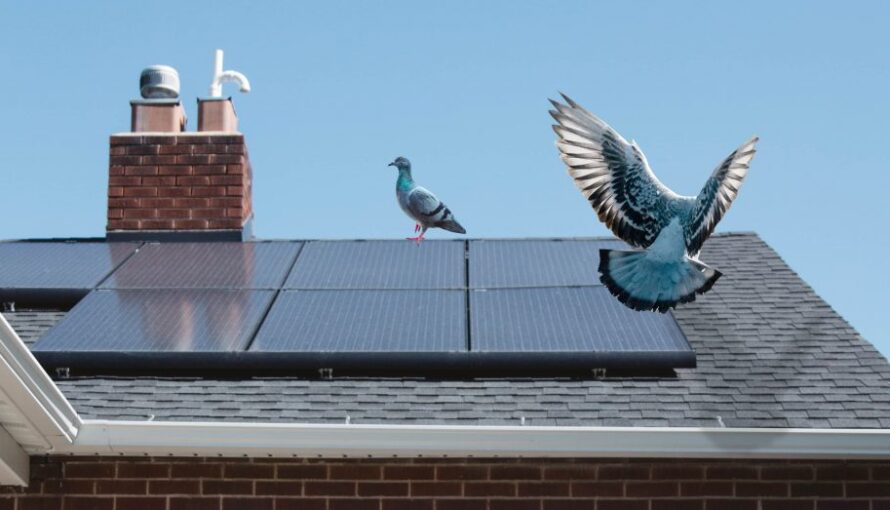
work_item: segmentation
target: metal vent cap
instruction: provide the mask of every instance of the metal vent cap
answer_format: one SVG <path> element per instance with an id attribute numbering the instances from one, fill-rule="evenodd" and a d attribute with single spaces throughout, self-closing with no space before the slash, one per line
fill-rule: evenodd
<path id="1" fill-rule="evenodd" d="M 141 73 L 140 78 L 140 91 L 143 98 L 148 99 L 175 99 L 179 97 L 180 87 L 180 82 L 178 73 L 175 68 L 164 65 L 153 65 L 145 68 Z"/>

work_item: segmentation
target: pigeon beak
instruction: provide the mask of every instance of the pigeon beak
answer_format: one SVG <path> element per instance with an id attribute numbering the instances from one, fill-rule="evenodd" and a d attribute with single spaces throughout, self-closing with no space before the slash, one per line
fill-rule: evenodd
<path id="1" fill-rule="evenodd" d="M 396 163 L 394 162 L 392 162 L 387 165 L 389 166 L 396 166 Z"/>

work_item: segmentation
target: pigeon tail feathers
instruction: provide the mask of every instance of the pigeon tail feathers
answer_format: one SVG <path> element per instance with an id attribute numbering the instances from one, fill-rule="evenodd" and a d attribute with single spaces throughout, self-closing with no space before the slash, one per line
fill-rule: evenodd
<path id="1" fill-rule="evenodd" d="M 459 224 L 456 220 L 452 219 L 443 222 L 436 225 L 436 226 L 451 232 L 462 234 L 466 234 L 466 231 L 463 226 Z"/>
<path id="2" fill-rule="evenodd" d="M 600 280 L 615 297 L 630 308 L 641 311 L 651 310 L 664 313 L 678 304 L 694 301 L 697 294 L 705 293 L 710 289 L 721 275 L 719 271 L 684 255 L 681 259 L 667 260 L 649 251 L 626 251 L 601 249 L 600 254 Z"/>

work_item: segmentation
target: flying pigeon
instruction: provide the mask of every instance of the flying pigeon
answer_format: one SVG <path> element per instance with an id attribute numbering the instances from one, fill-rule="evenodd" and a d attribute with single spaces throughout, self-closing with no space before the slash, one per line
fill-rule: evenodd
<path id="1" fill-rule="evenodd" d="M 735 199 L 755 153 L 756 137 L 751 138 L 719 164 L 696 197 L 680 196 L 662 184 L 651 170 L 643 153 L 634 141 L 629 143 L 607 124 L 563 94 L 565 104 L 551 100 L 555 109 L 549 112 L 558 124 L 552 126 L 558 136 L 556 144 L 574 182 L 591 204 L 600 219 L 618 237 L 641 251 L 600 250 L 600 281 L 623 303 L 634 310 L 655 310 L 663 313 L 681 303 L 694 301 L 696 294 L 707 293 L 722 273 L 699 261 L 698 256 L 703 244 Z"/>
<path id="2" fill-rule="evenodd" d="M 419 231 L 419 235 L 408 239 L 420 243 L 423 239 L 426 232 L 429 228 L 436 227 L 460 234 L 466 234 L 465 229 L 457 222 L 449 208 L 431 192 L 417 185 L 412 178 L 410 161 L 403 157 L 399 157 L 387 166 L 395 166 L 399 172 L 396 188 L 398 202 L 403 211 L 416 222 L 415 233 Z"/>

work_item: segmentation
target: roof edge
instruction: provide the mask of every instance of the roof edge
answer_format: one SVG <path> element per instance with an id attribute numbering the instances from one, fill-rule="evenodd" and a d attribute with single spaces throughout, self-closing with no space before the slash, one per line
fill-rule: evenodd
<path id="1" fill-rule="evenodd" d="M 118 421 L 114 420 L 84 420 L 78 436 L 72 444 L 55 453 L 114 455 L 133 455 L 305 457 L 618 457 L 703 458 L 827 458 L 861 459 L 890 458 L 890 429 L 710 428 L 634 427 L 500 426 L 263 423 Z"/>

